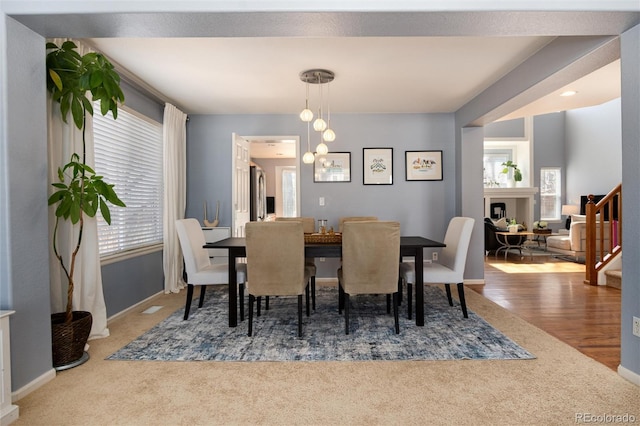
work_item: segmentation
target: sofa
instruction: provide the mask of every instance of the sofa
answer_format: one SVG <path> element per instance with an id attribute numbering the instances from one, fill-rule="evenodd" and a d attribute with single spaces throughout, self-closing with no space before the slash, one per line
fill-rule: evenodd
<path id="1" fill-rule="evenodd" d="M 568 234 L 555 235 L 551 235 L 546 238 L 546 247 L 548 252 L 556 253 L 562 255 L 573 257 L 577 260 L 584 259 L 586 252 L 586 216 L 582 215 L 572 215 Z M 609 247 L 610 222 L 603 221 L 605 241 L 604 239 L 605 247 Z M 599 218 L 596 218 L 596 232 L 598 236 L 600 232 L 600 223 Z M 596 250 L 599 251 L 599 240 L 597 237 L 596 242 Z"/>

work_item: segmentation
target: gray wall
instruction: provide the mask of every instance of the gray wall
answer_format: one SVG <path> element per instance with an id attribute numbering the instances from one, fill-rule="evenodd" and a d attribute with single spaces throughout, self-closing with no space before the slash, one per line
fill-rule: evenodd
<path id="1" fill-rule="evenodd" d="M 0 204 L 0 222 L 8 237 L 2 239 L 8 250 L 2 274 L 0 308 L 16 310 L 10 320 L 11 328 L 12 388 L 16 389 L 52 369 L 50 311 L 49 269 L 47 260 L 49 256 L 47 190 L 46 101 L 44 84 L 34 84 L 34 81 L 42 81 L 45 71 L 45 42 L 43 38 L 11 19 L 6 19 L 6 61 L 2 60 L 7 72 L 2 82 L 8 96 L 2 98 L 10 107 L 6 109 L 4 120 L 0 125 L 3 130 L 2 174 L 1 183 L 5 197 Z"/>
<path id="2" fill-rule="evenodd" d="M 624 202 L 623 207 L 623 229 L 624 243 L 622 276 L 623 274 L 621 318 L 621 365 L 627 370 L 640 376 L 640 338 L 632 334 L 632 324 L 633 316 L 640 317 L 640 240 L 640 189 L 640 80 L 638 76 L 640 69 L 640 25 L 623 34 L 621 54 L 622 58 L 622 160 L 621 164 Z"/>
<path id="3" fill-rule="evenodd" d="M 404 235 L 420 235 L 439 240 L 443 239 L 449 218 L 455 214 L 450 194 L 455 186 L 453 128 L 453 116 L 449 114 L 333 114 L 332 124 L 338 138 L 329 145 L 332 152 L 351 152 L 351 183 L 313 183 L 313 165 L 300 164 L 301 215 L 328 219 L 330 226 L 337 227 L 339 216 L 375 215 L 382 219 L 400 221 Z M 201 218 L 203 199 L 212 200 L 212 194 L 221 201 L 220 220 L 222 226 L 231 226 L 231 134 L 250 135 L 301 135 L 301 152 L 306 151 L 306 127 L 295 114 L 287 115 L 259 115 L 243 116 L 233 115 L 191 116 L 188 127 L 187 150 L 187 216 Z M 405 181 L 405 154 L 406 150 L 443 150 L 444 181 Z M 363 185 L 363 151 L 365 147 L 393 147 L 393 185 Z M 328 260 L 326 265 L 320 265 L 318 276 L 335 276 L 334 265 Z M 325 207 L 319 206 L 318 197 L 325 197 Z"/>
<path id="4" fill-rule="evenodd" d="M 622 181 L 622 171 L 621 100 L 617 99 L 604 104 L 588 108 L 577 109 L 566 112 L 566 191 L 568 204 L 579 204 L 581 195 L 596 194 L 606 194 Z"/>

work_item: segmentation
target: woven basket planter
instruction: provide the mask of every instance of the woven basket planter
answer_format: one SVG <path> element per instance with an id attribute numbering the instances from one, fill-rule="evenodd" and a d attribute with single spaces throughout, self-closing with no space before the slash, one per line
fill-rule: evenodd
<path id="1" fill-rule="evenodd" d="M 56 313 L 51 315 L 52 332 L 52 343 L 53 367 L 59 367 L 74 363 L 83 357 L 85 346 L 91 331 L 92 321 L 92 316 L 90 312 L 82 311 L 72 311 L 73 319 L 69 324 L 65 323 L 65 313 Z"/>

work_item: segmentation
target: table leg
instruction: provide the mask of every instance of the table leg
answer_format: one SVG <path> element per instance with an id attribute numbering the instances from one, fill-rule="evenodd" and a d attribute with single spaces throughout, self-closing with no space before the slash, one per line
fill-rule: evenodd
<path id="1" fill-rule="evenodd" d="M 237 301 L 238 297 L 237 288 L 237 283 L 236 262 L 237 256 L 233 250 L 229 250 L 228 273 L 228 282 L 229 304 L 229 327 L 237 327 Z"/>
<path id="2" fill-rule="evenodd" d="M 416 326 L 424 326 L 424 291 L 423 268 L 423 247 L 417 247 L 415 255 L 415 262 L 416 294 Z"/>

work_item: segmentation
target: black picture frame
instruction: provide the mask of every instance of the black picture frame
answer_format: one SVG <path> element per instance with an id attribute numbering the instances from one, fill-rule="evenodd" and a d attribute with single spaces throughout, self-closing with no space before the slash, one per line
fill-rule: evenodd
<path id="1" fill-rule="evenodd" d="M 393 185 L 393 148 L 363 148 L 363 185 Z"/>
<path id="2" fill-rule="evenodd" d="M 351 181 L 351 152 L 330 152 L 322 156 L 316 153 L 314 163 L 314 182 L 319 183 L 326 183 L 347 182 Z"/>
<path id="3" fill-rule="evenodd" d="M 405 151 L 405 181 L 443 181 L 443 150 L 425 150 L 423 151 Z"/>

